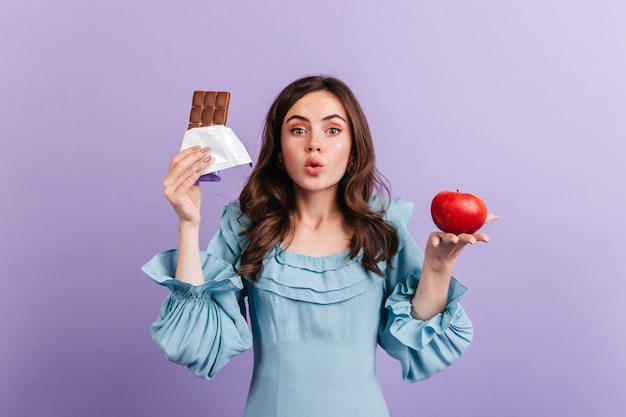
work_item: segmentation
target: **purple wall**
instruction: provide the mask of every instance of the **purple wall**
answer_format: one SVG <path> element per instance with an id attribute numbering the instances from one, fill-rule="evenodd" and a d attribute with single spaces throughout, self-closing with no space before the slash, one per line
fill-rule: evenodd
<path id="1" fill-rule="evenodd" d="M 242 411 L 251 369 L 251 353 L 236 359 L 210 383 L 196 378 L 185 369 L 167 362 L 147 330 L 167 292 L 143 276 L 139 267 L 157 251 L 176 245 L 176 218 L 162 194 L 161 183 L 168 163 L 183 138 L 193 89 L 232 91 L 229 124 L 255 156 L 265 111 L 280 89 L 298 76 L 321 73 L 337 75 L 351 85 L 365 108 L 377 141 L 379 169 L 392 181 L 394 193 L 417 203 L 411 227 L 419 243 L 434 228 L 428 212 L 431 198 L 439 189 L 456 188 L 482 195 L 500 220 L 485 227 L 493 241 L 466 250 L 455 274 L 472 289 L 463 302 L 476 326 L 475 342 L 464 357 L 449 370 L 419 384 L 402 383 L 398 364 L 381 354 L 378 362 L 381 381 L 393 416 L 622 417 L 626 408 L 625 266 L 626 156 L 626 4 L 622 1 L 407 1 L 379 2 L 319 0 L 303 4 L 286 0 L 263 2 L 181 0 L 169 3 L 144 0 L 84 1 L 21 0 L 0 5 L 0 237 L 1 293 L 0 310 L 0 415 L 13 417 L 238 416 Z M 205 184 L 204 245 L 214 230 L 222 204 L 236 196 L 250 168 L 238 167 L 224 172 L 222 184 Z"/>

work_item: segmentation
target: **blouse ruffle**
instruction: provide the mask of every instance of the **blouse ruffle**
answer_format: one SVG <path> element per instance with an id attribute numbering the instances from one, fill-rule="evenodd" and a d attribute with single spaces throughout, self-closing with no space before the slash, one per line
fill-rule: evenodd
<path id="1" fill-rule="evenodd" d="M 173 278 L 177 262 L 178 250 L 168 250 L 158 254 L 141 269 L 154 281 L 170 289 L 171 293 L 164 301 L 158 318 L 151 326 L 151 333 L 154 340 L 163 350 L 170 361 L 187 366 L 195 375 L 209 380 L 227 363 L 233 358 L 251 347 L 252 337 L 243 314 L 243 306 L 240 302 L 240 294 L 243 288 L 242 280 L 234 271 L 232 265 L 204 252 L 200 253 L 205 283 L 195 286 Z"/>
<path id="2" fill-rule="evenodd" d="M 247 246 L 249 242 L 248 236 L 243 232 L 251 226 L 251 222 L 246 216 L 242 214 L 238 203 L 232 202 L 224 207 L 220 222 L 220 230 L 209 246 L 209 249 L 219 250 L 220 243 L 226 242 L 231 252 L 236 255 L 238 263 L 239 256 Z"/>
<path id="3" fill-rule="evenodd" d="M 415 320 L 411 314 L 412 307 L 411 300 L 416 291 L 419 279 L 412 274 L 407 280 L 407 284 L 399 283 L 385 303 L 385 307 L 391 310 L 389 332 L 403 344 L 415 350 L 422 350 L 436 337 L 448 331 L 452 322 L 462 316 L 462 308 L 458 302 L 468 289 L 455 279 L 451 282 L 445 311 L 428 320 Z"/>
<path id="4" fill-rule="evenodd" d="M 333 255 L 318 257 L 311 257 L 286 250 L 279 246 L 269 253 L 257 281 L 253 285 L 260 289 L 265 290 L 290 299 L 319 304 L 328 304 L 340 302 L 349 299 L 365 292 L 375 286 L 380 285 L 381 277 L 371 273 L 365 273 L 359 261 L 359 255 L 352 259 L 348 257 L 349 249 Z"/>

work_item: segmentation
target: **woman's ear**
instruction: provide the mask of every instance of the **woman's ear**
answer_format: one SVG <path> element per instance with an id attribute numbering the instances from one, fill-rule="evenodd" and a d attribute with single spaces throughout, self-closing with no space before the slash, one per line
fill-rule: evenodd
<path id="1" fill-rule="evenodd" d="M 353 170 L 354 166 L 354 160 L 352 159 L 350 159 L 347 166 L 346 170 L 346 174 L 351 174 Z"/>
<path id="2" fill-rule="evenodd" d="M 284 162 L 282 152 L 280 152 L 277 154 L 277 158 L 276 165 L 279 170 L 284 170 L 285 166 L 284 167 Z"/>

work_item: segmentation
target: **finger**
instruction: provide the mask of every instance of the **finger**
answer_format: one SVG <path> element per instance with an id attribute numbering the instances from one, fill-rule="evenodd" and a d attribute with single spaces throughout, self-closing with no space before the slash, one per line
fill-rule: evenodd
<path id="1" fill-rule="evenodd" d="M 193 171 L 197 171 L 199 169 L 204 170 L 212 161 L 212 157 L 209 152 L 210 148 L 206 147 L 201 149 L 199 147 L 194 150 L 189 152 L 183 151 L 176 155 L 172 160 L 164 181 L 164 187 L 176 182 L 177 178 L 183 181 L 187 178 L 181 178 L 189 175 L 193 175 Z"/>
<path id="2" fill-rule="evenodd" d="M 199 155 L 200 147 L 193 147 L 182 151 L 175 155 L 171 160 L 167 170 L 166 177 L 164 182 L 170 182 L 174 179 L 178 177 L 190 167 L 192 166 L 194 162 L 193 155 Z"/>
<path id="3" fill-rule="evenodd" d="M 198 145 L 182 150 L 173 157 L 170 162 L 170 167 L 171 167 L 177 164 L 184 159 L 188 157 L 188 156 L 201 150 L 201 147 Z"/>
<path id="4" fill-rule="evenodd" d="M 452 233 L 445 233 L 443 238 L 444 242 L 454 244 L 458 244 L 460 241 L 460 236 Z"/>
<path id="5" fill-rule="evenodd" d="M 194 147 L 186 149 L 180 152 L 172 158 L 168 172 L 175 170 L 178 168 L 187 169 L 197 163 L 204 158 L 206 153 L 210 151 L 209 147 L 202 148 L 198 146 L 194 146 Z"/>
<path id="6" fill-rule="evenodd" d="M 486 243 L 489 242 L 490 239 L 488 235 L 484 233 L 480 232 L 475 232 L 473 235 L 473 236 L 476 240 L 477 241 L 481 241 Z"/>
<path id="7" fill-rule="evenodd" d="M 474 234 L 470 234 L 464 233 L 458 235 L 459 240 L 461 243 L 475 245 L 478 241 Z"/>
<path id="8" fill-rule="evenodd" d="M 208 167 L 213 163 L 213 159 L 211 155 L 206 155 L 205 158 L 188 169 L 179 176 L 165 181 L 164 186 L 167 195 L 167 189 L 173 195 L 180 194 L 185 195 L 193 185 L 195 185 L 199 178 Z"/>
<path id="9" fill-rule="evenodd" d="M 494 220 L 498 219 L 498 217 L 497 215 L 492 213 L 488 213 L 486 218 L 485 223 L 487 223 Z"/>
<path id="10" fill-rule="evenodd" d="M 438 247 L 441 242 L 441 238 L 440 233 L 434 232 L 436 233 L 432 233 L 429 238 L 430 244 L 434 247 Z"/>
<path id="11" fill-rule="evenodd" d="M 458 235 L 451 233 L 438 233 L 439 238 L 441 243 L 450 244 L 454 244 L 452 245 L 458 244 L 460 240 Z"/>
<path id="12" fill-rule="evenodd" d="M 195 182 L 193 177 L 188 177 L 183 180 L 179 179 L 173 184 L 167 188 L 165 188 L 164 193 L 166 197 L 174 207 L 176 207 L 184 203 L 191 189 L 195 186 Z"/>
<path id="13" fill-rule="evenodd" d="M 186 189 L 190 188 L 195 185 L 195 186 L 199 186 L 198 183 L 199 178 L 203 175 L 205 171 L 209 166 L 213 164 L 214 160 L 211 155 L 207 155 L 204 159 L 193 166 L 193 170 L 186 175 L 184 180 L 183 185 Z"/>

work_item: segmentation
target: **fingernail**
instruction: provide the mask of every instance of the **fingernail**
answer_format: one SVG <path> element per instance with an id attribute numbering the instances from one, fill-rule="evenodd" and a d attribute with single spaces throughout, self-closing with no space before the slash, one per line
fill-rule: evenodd
<path id="1" fill-rule="evenodd" d="M 204 158 L 203 162 L 207 162 L 211 160 L 212 158 L 212 156 L 211 155 L 207 156 L 206 158 Z"/>
<path id="2" fill-rule="evenodd" d="M 204 152 L 202 153 L 206 152 L 210 149 L 208 146 L 203 148 L 202 147 L 201 152 Z"/>

